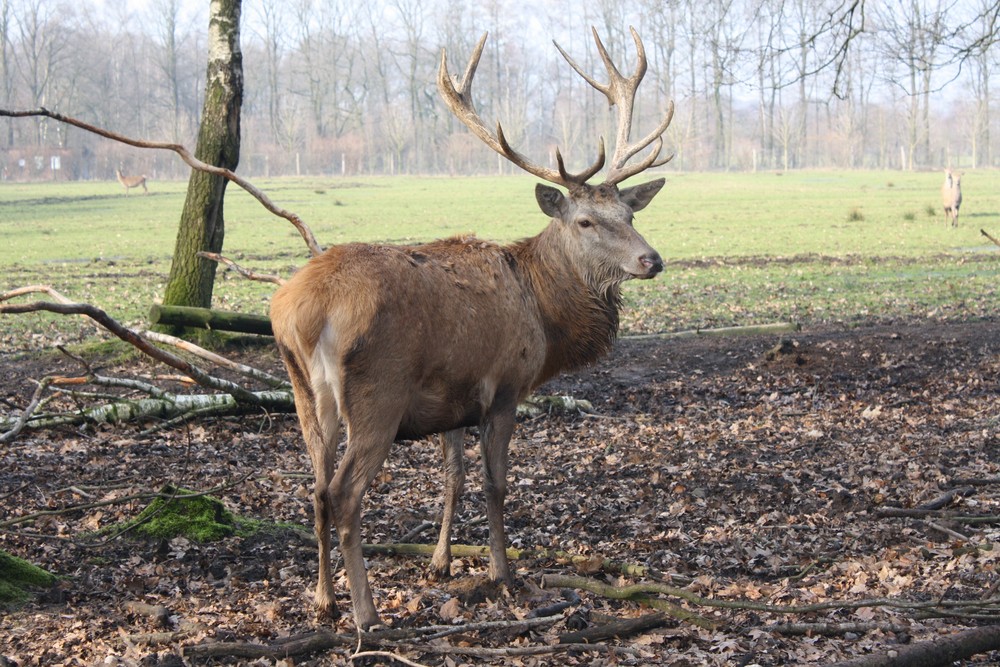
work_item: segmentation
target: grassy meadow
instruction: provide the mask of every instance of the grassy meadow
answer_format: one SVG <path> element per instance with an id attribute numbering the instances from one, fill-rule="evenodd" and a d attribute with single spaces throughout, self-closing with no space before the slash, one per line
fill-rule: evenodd
<path id="1" fill-rule="evenodd" d="M 945 225 L 940 199 L 941 172 L 808 171 L 783 173 L 666 173 L 667 185 L 649 207 L 637 215 L 636 226 L 667 260 L 667 269 L 657 280 L 627 284 L 623 333 L 665 332 L 693 328 L 796 321 L 806 327 L 921 318 L 965 319 L 995 316 L 1000 278 L 1000 250 L 979 233 L 981 228 L 1000 238 L 1000 171 L 968 170 L 963 179 L 964 202 L 958 230 Z M 73 300 L 90 302 L 130 325 L 141 326 L 150 304 L 162 295 L 187 182 L 149 181 L 150 194 L 125 196 L 118 182 L 0 183 L 0 292 L 28 284 L 49 284 Z M 484 238 L 507 241 L 534 234 L 547 223 L 534 202 L 532 177 L 338 177 L 253 180 L 276 204 L 301 216 L 324 246 L 349 241 L 418 242 L 452 234 L 475 233 Z M 305 245 L 289 223 L 268 213 L 257 201 L 232 184 L 227 194 L 225 254 L 255 271 L 288 275 L 308 258 Z M 96 330 L 55 315 L 19 316 L 0 319 L 0 351 L 27 350 L 53 338 L 71 342 Z M 247 281 L 230 272 L 221 273 L 215 292 L 216 307 L 265 314 L 272 285 Z"/>

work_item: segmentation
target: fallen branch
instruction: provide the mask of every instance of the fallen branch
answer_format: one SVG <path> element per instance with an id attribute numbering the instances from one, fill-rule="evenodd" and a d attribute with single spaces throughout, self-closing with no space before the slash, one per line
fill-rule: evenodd
<path id="1" fill-rule="evenodd" d="M 489 630 L 527 630 L 558 622 L 562 617 L 541 618 L 505 621 L 495 621 L 457 625 L 378 630 L 357 635 L 340 634 L 324 630 L 288 637 L 267 645 L 243 642 L 210 642 L 184 647 L 183 652 L 185 657 L 199 658 L 222 657 L 275 659 L 300 656 L 341 647 L 351 647 L 360 642 L 365 647 L 405 647 L 415 651 L 430 652 L 450 652 L 453 647 L 437 645 L 426 645 L 425 642 L 455 634 L 464 634 Z M 408 644 L 415 639 L 421 644 Z M 540 647 L 552 652 L 552 647 Z"/>
<path id="2" fill-rule="evenodd" d="M 665 626 L 671 618 L 665 613 L 660 612 L 629 619 L 622 619 L 609 623 L 597 625 L 583 630 L 566 633 L 559 635 L 558 640 L 560 644 L 594 643 L 614 638 L 623 639 L 653 629 Z"/>
<path id="3" fill-rule="evenodd" d="M 1000 626 L 991 625 L 976 628 L 948 636 L 907 646 L 899 646 L 887 652 L 835 663 L 830 667 L 944 667 L 986 652 L 1000 649 Z"/>
<path id="4" fill-rule="evenodd" d="M 536 417 L 555 412 L 565 413 L 574 412 L 593 413 L 593 406 L 590 401 L 578 399 L 571 396 L 531 395 L 519 404 L 517 408 L 517 416 L 522 417 Z"/>
<path id="5" fill-rule="evenodd" d="M 320 630 L 303 635 L 297 635 L 269 645 L 241 642 L 209 642 L 182 647 L 182 655 L 186 658 L 206 659 L 211 658 L 243 658 L 250 659 L 269 658 L 273 660 L 291 658 L 336 648 L 353 646 L 357 639 L 352 635 L 337 634 L 330 631 Z"/>
<path id="6" fill-rule="evenodd" d="M 257 400 L 252 393 L 236 384 L 209 375 L 204 371 L 176 355 L 151 344 L 137 332 L 121 324 L 102 310 L 89 304 L 81 303 L 57 303 L 40 301 L 26 304 L 0 304 L 0 313 L 15 314 L 44 311 L 60 314 L 71 314 L 86 315 L 120 339 L 132 345 L 148 356 L 180 371 L 202 386 L 230 393 L 236 400 L 254 404 Z M 0 301 L 6 300 L 6 295 L 0 295 Z"/>
<path id="7" fill-rule="evenodd" d="M 253 401 L 237 401 L 231 394 L 182 394 L 156 398 L 126 399 L 79 410 L 74 412 L 35 418 L 25 411 L 26 422 L 20 429 L 16 423 L 11 430 L 0 436 L 0 441 L 4 441 L 8 433 L 18 434 L 25 428 L 32 430 L 62 426 L 86 424 L 116 424 L 165 420 L 171 421 L 196 415 L 233 416 L 256 413 L 263 404 L 269 411 L 275 413 L 294 413 L 294 402 L 290 391 L 262 391 L 249 393 Z M 89 380 L 99 383 L 102 378 L 96 377 Z M 5 426 L 5 422 L 0 422 L 0 427 Z"/>
<path id="8" fill-rule="evenodd" d="M 141 335 L 145 338 L 152 341 L 171 345 L 205 360 L 253 379 L 257 380 L 274 389 L 291 389 L 290 383 L 286 380 L 256 368 L 235 362 L 203 348 L 189 341 L 159 332 L 147 331 L 142 331 Z"/>
<path id="9" fill-rule="evenodd" d="M 2 421 L 0 425 L 5 430 L 0 436 L 0 442 L 9 442 L 26 428 L 37 428 L 88 422 L 118 423 L 138 419 L 157 419 L 178 420 L 206 414 L 244 414 L 262 409 L 277 412 L 294 412 L 294 400 L 284 381 L 261 371 L 251 370 L 215 356 L 212 361 L 281 389 L 266 391 L 253 391 L 233 382 L 214 376 L 183 358 L 153 344 L 154 335 L 145 336 L 121 324 L 104 311 L 89 304 L 72 302 L 47 286 L 30 286 L 0 294 L 0 313 L 15 314 L 44 311 L 60 314 L 84 315 L 145 354 L 179 371 L 199 385 L 223 393 L 206 396 L 174 395 L 153 385 L 135 380 L 118 379 L 99 376 L 89 369 L 86 378 L 52 378 L 42 381 L 42 386 L 16 421 Z M 42 404 L 40 391 L 57 382 L 79 384 L 88 383 L 142 391 L 154 398 L 123 400 L 69 414 L 37 419 L 34 414 Z M 35 292 L 46 292 L 58 300 L 19 304 L 3 303 L 14 297 Z M 182 344 L 171 338 L 169 343 L 205 357 L 212 354 L 189 344 Z"/>
<path id="10" fill-rule="evenodd" d="M 801 325 L 797 323 L 785 323 L 739 326 L 705 329 L 698 329 L 675 332 L 630 335 L 622 337 L 631 340 L 664 339 L 683 338 L 705 336 L 759 335 L 764 334 L 790 333 L 801 330 Z"/>
<path id="11" fill-rule="evenodd" d="M 974 524 L 1000 523 L 1000 516 L 994 515 L 966 515 L 944 510 L 927 510 L 912 508 L 882 507 L 875 510 L 875 516 L 882 518 L 918 518 L 933 517 L 942 518 L 961 523 Z"/>
<path id="12" fill-rule="evenodd" d="M 950 504 L 958 497 L 965 497 L 975 494 L 975 489 L 970 486 L 962 486 L 957 488 L 954 488 L 931 500 L 918 506 L 917 509 L 924 510 L 936 510 L 941 509 Z"/>
<path id="13" fill-rule="evenodd" d="M 542 588 L 576 588 L 590 591 L 607 598 L 621 600 L 631 600 L 650 605 L 650 594 L 665 595 L 682 599 L 697 606 L 778 614 L 799 614 L 833 610 L 858 609 L 868 607 L 882 607 L 914 612 L 930 612 L 942 616 L 955 616 L 985 610 L 991 618 L 997 619 L 996 607 L 1000 602 L 1000 598 L 994 597 L 982 600 L 956 600 L 942 599 L 924 602 L 913 602 L 901 599 L 879 598 L 833 601 L 803 605 L 774 605 L 743 600 L 723 600 L 704 597 L 690 591 L 658 583 L 642 583 L 619 587 L 613 586 L 590 578 L 555 574 L 546 574 L 542 580 Z"/>
<path id="14" fill-rule="evenodd" d="M 0 109 L 0 117 L 45 117 L 74 126 L 102 137 L 140 148 L 167 150 L 174 152 L 187 164 L 195 169 L 225 178 L 236 184 L 254 197 L 270 212 L 291 222 L 299 232 L 314 257 L 321 254 L 322 250 L 308 226 L 295 214 L 278 207 L 260 190 L 249 182 L 230 170 L 203 162 L 195 157 L 189 150 L 182 145 L 173 143 L 138 140 L 94 126 L 80 120 L 41 108 L 31 110 L 10 110 Z"/>
<path id="15" fill-rule="evenodd" d="M 508 560 L 543 559 L 551 559 L 561 563 L 568 564 L 590 571 L 600 571 L 634 577 L 662 577 L 663 575 L 650 568 L 645 566 L 580 555 L 558 550 L 538 549 L 520 549 L 509 547 L 506 550 Z M 389 544 L 362 544 L 362 550 L 367 555 L 433 555 L 435 544 L 391 543 Z M 489 546 L 453 544 L 451 548 L 452 555 L 458 557 L 489 557 Z"/>
<path id="16" fill-rule="evenodd" d="M 721 624 L 716 621 L 710 620 L 667 601 L 649 596 L 648 592 L 639 591 L 637 586 L 633 586 L 620 588 L 588 578 L 564 575 L 553 575 L 547 574 L 542 577 L 541 588 L 575 588 L 592 592 L 611 599 L 629 600 L 641 603 L 664 612 L 677 619 L 707 630 L 717 630 Z M 674 590 L 689 595 L 694 595 L 673 587 L 657 585 L 661 586 L 661 590 Z"/>
<path id="17" fill-rule="evenodd" d="M 819 623 L 797 623 L 777 624 L 765 627 L 769 631 L 784 635 L 823 636 L 840 636 L 850 633 L 861 635 L 872 631 L 890 632 L 898 634 L 909 630 L 906 626 L 885 623 L 821 622 Z"/>

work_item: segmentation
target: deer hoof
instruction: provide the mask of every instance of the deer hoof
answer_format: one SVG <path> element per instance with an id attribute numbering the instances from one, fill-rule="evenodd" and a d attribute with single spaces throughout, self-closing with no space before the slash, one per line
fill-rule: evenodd
<path id="1" fill-rule="evenodd" d="M 339 619 L 341 615 L 341 613 L 335 602 L 330 602 L 325 604 L 317 604 L 316 611 L 316 615 L 319 620 L 328 621 L 333 621 Z"/>

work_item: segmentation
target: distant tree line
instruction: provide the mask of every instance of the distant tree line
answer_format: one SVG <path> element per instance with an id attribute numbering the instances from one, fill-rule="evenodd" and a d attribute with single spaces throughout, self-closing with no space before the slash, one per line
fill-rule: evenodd
<path id="1" fill-rule="evenodd" d="M 558 145 L 572 166 L 589 164 L 596 154 L 598 135 L 611 139 L 612 114 L 605 101 L 563 62 L 551 38 L 598 78 L 602 70 L 589 28 L 594 25 L 621 69 L 631 69 L 636 58 L 628 27 L 634 24 L 644 40 L 650 65 L 636 114 L 639 132 L 653 126 L 669 98 L 678 109 L 668 135 L 676 169 L 923 168 L 997 166 L 1000 162 L 995 91 L 1000 60 L 1000 2 L 985 0 L 601 0 L 572 6 L 553 0 L 362 0 L 245 0 L 243 38 L 245 86 L 241 172 L 248 175 L 497 173 L 511 170 L 450 117 L 439 100 L 434 84 L 442 46 L 447 49 L 452 71 L 461 71 L 481 32 L 491 32 L 476 82 L 476 105 L 484 119 L 501 119 L 511 144 L 540 161 L 551 160 Z M 153 0 L 141 11 L 125 1 L 0 0 L 0 108 L 45 106 L 130 136 L 194 144 L 205 87 L 207 12 L 200 2 Z M 0 175 L 10 178 L 114 178 L 114 168 L 164 179 L 185 176 L 186 168 L 171 156 L 132 151 L 44 119 L 4 121 L 0 131 Z"/>

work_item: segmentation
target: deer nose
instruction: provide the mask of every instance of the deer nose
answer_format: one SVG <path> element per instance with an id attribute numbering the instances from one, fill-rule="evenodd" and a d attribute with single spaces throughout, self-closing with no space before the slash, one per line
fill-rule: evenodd
<path id="1" fill-rule="evenodd" d="M 647 273 L 648 277 L 653 277 L 662 271 L 664 267 L 663 260 L 657 252 L 653 251 L 639 257 L 640 264 L 647 269 Z"/>

